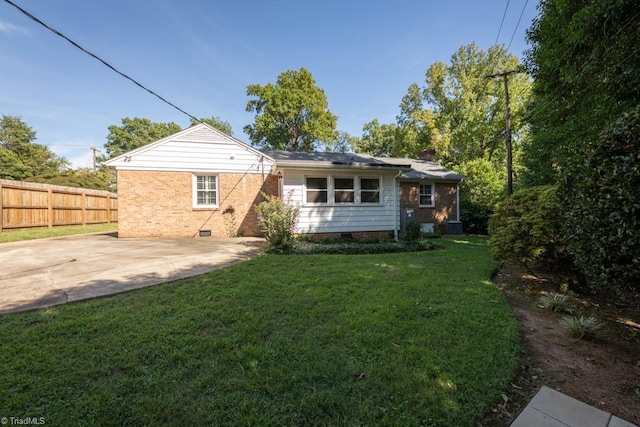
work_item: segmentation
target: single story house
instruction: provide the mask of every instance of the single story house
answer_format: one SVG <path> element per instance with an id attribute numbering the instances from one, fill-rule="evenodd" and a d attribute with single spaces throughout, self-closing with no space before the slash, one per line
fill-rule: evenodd
<path id="1" fill-rule="evenodd" d="M 119 205 L 118 233 L 120 237 L 135 237 L 260 236 L 260 231 L 254 206 L 264 200 L 262 193 L 278 196 L 300 208 L 297 233 L 328 237 L 348 235 L 355 237 L 396 237 L 406 222 L 413 219 L 422 223 L 424 231 L 459 231 L 459 185 L 463 177 L 433 162 L 433 151 L 425 150 L 421 159 L 382 158 L 350 153 L 311 153 L 276 151 L 260 151 L 206 124 L 198 124 L 175 134 L 123 154 L 105 163 L 116 168 Z"/>

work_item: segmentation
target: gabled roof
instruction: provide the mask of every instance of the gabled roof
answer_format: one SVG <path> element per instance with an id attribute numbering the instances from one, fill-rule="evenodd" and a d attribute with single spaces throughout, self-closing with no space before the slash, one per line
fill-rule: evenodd
<path id="1" fill-rule="evenodd" d="M 292 152 L 280 150 L 262 150 L 264 154 L 275 160 L 278 167 L 306 168 L 364 168 L 398 170 L 403 170 L 400 180 L 417 180 L 462 181 L 464 177 L 434 162 L 421 159 L 398 158 L 390 157 L 375 157 L 365 154 L 314 152 Z"/>
<path id="2" fill-rule="evenodd" d="M 393 158 L 383 158 L 390 163 L 399 163 L 404 164 L 408 161 L 411 166 L 411 170 L 402 174 L 399 178 L 402 180 L 431 180 L 454 181 L 460 182 L 465 178 L 461 175 L 432 161 L 421 159 Z"/>
<path id="3" fill-rule="evenodd" d="M 316 152 L 292 152 L 280 150 L 263 150 L 262 152 L 269 157 L 275 160 L 278 167 L 317 168 L 358 168 L 391 169 L 395 170 L 400 169 L 409 171 L 411 167 L 410 162 L 400 163 L 388 163 L 382 158 L 376 158 L 366 154 L 344 153 Z"/>
<path id="4" fill-rule="evenodd" d="M 258 156 L 264 155 L 263 153 L 247 144 L 217 129 L 206 123 L 200 123 L 190 127 L 161 139 L 147 144 L 126 152 L 105 162 L 106 166 L 117 166 L 123 162 L 127 162 L 134 156 L 163 145 L 172 141 L 186 139 L 190 134 L 197 135 L 203 131 L 220 139 L 228 141 L 235 144 L 239 147 Z"/>

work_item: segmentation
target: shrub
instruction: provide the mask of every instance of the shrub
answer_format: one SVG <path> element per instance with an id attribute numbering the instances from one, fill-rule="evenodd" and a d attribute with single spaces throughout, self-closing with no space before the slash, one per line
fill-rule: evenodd
<path id="1" fill-rule="evenodd" d="M 327 254 L 334 255 L 338 254 L 345 255 L 376 254 L 387 253 L 410 252 L 432 250 L 438 247 L 425 239 L 421 239 L 414 241 L 365 241 L 343 240 L 305 240 L 297 239 L 293 245 L 292 252 L 299 254 Z"/>
<path id="2" fill-rule="evenodd" d="M 268 251 L 276 251 L 287 252 L 291 250 L 293 243 L 293 237 L 300 209 L 275 196 L 262 193 L 266 200 L 262 202 L 255 207 L 257 213 L 261 231 L 263 232 L 268 243 Z"/>
<path id="3" fill-rule="evenodd" d="M 528 268 L 532 263 L 543 263 L 549 267 L 566 268 L 572 264 L 565 251 L 565 238 L 562 228 L 563 224 L 561 211 L 556 195 L 556 186 L 542 186 L 522 190 L 515 193 L 500 204 L 489 222 L 490 242 L 494 258 L 499 261 L 514 261 L 522 264 Z"/>
<path id="4" fill-rule="evenodd" d="M 601 329 L 604 325 L 596 316 L 586 316 L 582 315 L 580 316 L 565 316 L 560 320 L 560 324 L 571 332 L 575 336 L 580 339 L 589 339 L 594 338 L 597 331 Z"/>
<path id="5" fill-rule="evenodd" d="M 488 225 L 490 217 L 493 213 L 493 209 L 489 206 L 481 203 L 473 202 L 466 200 L 461 200 L 460 205 L 460 218 L 463 224 L 463 229 L 465 233 L 472 234 L 480 234 L 484 235 L 488 234 Z"/>
<path id="6" fill-rule="evenodd" d="M 554 311 L 555 312 L 562 312 L 571 314 L 575 311 L 575 307 L 570 301 L 568 296 L 559 294 L 547 294 L 540 297 L 538 301 L 539 306 L 542 308 Z"/>
<path id="7" fill-rule="evenodd" d="M 421 228 L 421 223 L 415 220 L 411 220 L 406 224 L 405 235 L 406 239 L 410 241 L 417 241 L 421 236 L 422 229 Z"/>
<path id="8" fill-rule="evenodd" d="M 605 291 L 609 289 L 640 289 L 640 107 L 637 107 L 606 128 L 599 137 L 581 147 L 570 164 L 571 171 L 566 173 L 562 187 L 562 203 L 566 216 L 569 250 L 575 258 L 577 266 L 587 277 L 590 285 L 594 291 Z"/>

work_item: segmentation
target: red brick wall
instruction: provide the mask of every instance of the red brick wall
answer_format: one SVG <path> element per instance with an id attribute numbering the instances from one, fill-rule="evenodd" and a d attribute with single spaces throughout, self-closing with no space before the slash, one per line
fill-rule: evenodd
<path id="1" fill-rule="evenodd" d="M 272 175 L 219 173 L 219 207 L 215 209 L 211 208 L 194 208 L 192 197 L 192 172 L 118 171 L 119 224 L 118 229 L 119 237 L 197 237 L 200 230 L 211 230 L 212 237 L 223 237 L 239 235 L 260 236 L 256 213 L 253 206 L 263 200 L 260 191 L 270 194 L 277 194 L 277 178 Z"/>
<path id="2" fill-rule="evenodd" d="M 454 183 L 435 183 L 435 207 L 419 207 L 419 183 L 415 182 L 400 182 L 400 204 L 401 208 L 405 208 L 414 209 L 416 216 L 416 220 L 423 223 L 435 223 L 437 228 L 443 228 L 448 220 L 459 220 L 456 216 L 456 191 L 457 185 Z"/>

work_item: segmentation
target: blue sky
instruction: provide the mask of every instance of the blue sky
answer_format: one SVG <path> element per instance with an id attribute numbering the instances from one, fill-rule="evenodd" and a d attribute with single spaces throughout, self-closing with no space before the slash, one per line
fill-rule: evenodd
<path id="1" fill-rule="evenodd" d="M 306 67 L 329 98 L 329 109 L 339 117 L 338 129 L 360 137 L 364 123 L 376 118 L 383 123 L 393 123 L 402 97 L 411 83 L 423 83 L 426 69 L 437 60 L 447 63 L 460 46 L 474 42 L 484 50 L 494 44 L 507 3 L 509 3 L 498 43 L 508 45 L 513 35 L 510 52 L 520 57 L 527 47 L 524 33 L 537 14 L 537 0 L 394 0 L 327 0 L 215 1 L 193 0 L 11 0 L 118 69 L 196 117 L 218 116 L 232 124 L 235 137 L 249 143 L 242 127 L 253 122 L 253 114 L 245 112 L 248 84 L 274 82 L 280 72 Z M 57 154 L 70 159 L 75 167 L 90 167 L 91 145 L 102 149 L 110 125 L 119 125 L 123 117 L 143 117 L 158 122 L 175 122 L 186 128 L 190 119 L 28 18 L 4 0 L 0 3 L 0 114 L 19 116 L 37 132 L 37 142 L 48 146 Z M 521 23 L 516 31 L 517 20 L 524 9 Z"/>

